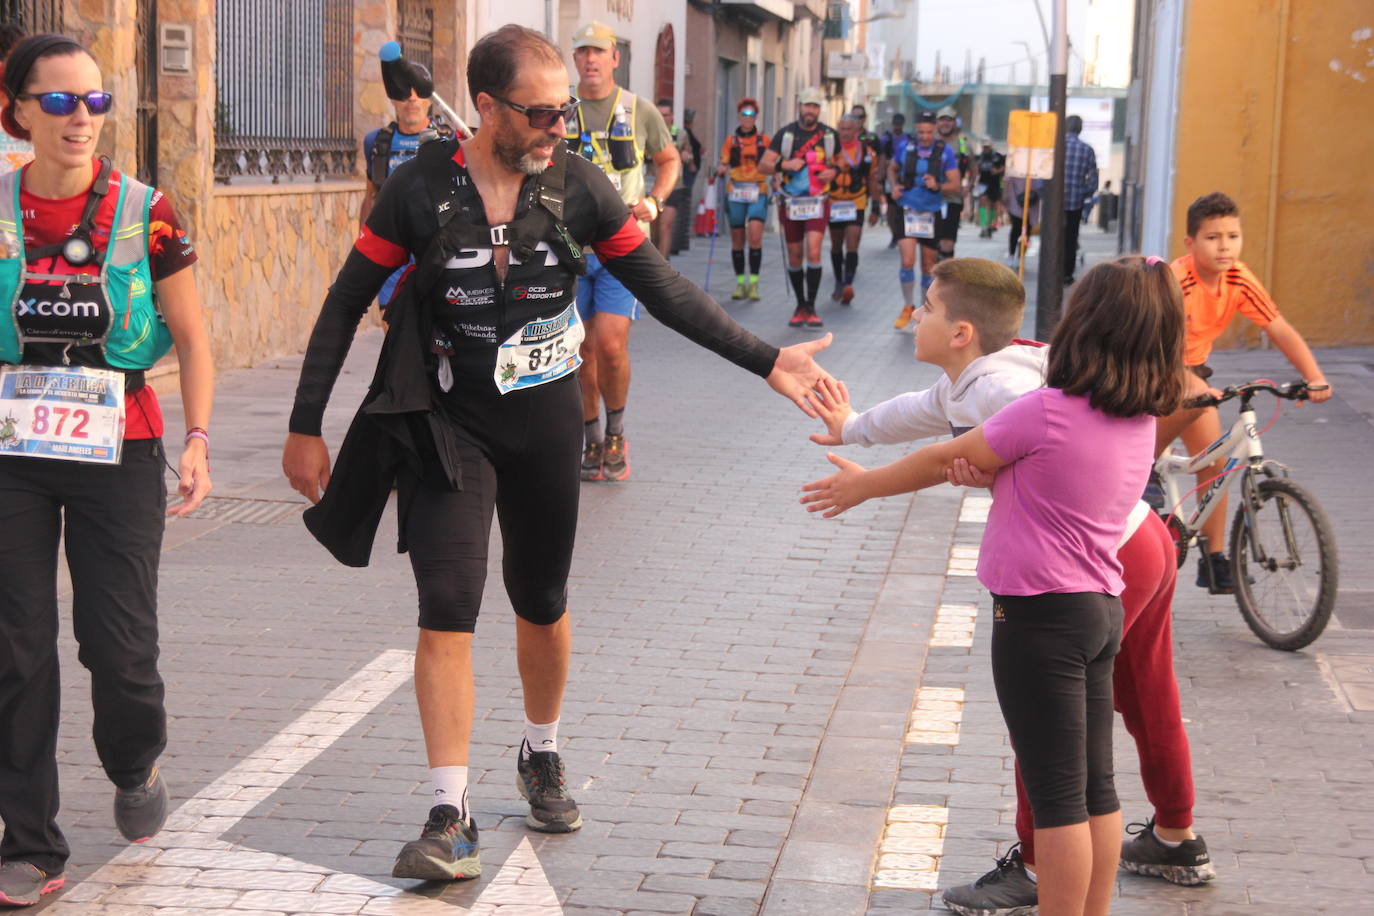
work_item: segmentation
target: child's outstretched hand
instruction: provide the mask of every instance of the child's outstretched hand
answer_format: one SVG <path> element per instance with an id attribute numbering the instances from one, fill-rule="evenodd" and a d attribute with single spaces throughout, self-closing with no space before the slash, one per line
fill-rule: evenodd
<path id="1" fill-rule="evenodd" d="M 817 414 L 826 424 L 828 432 L 812 434 L 810 440 L 820 445 L 831 446 L 843 445 L 842 432 L 846 418 L 853 413 L 847 389 L 843 382 L 828 378 L 822 378 L 816 387 L 816 397 L 812 400 Z"/>
<path id="2" fill-rule="evenodd" d="M 955 458 L 946 470 L 946 479 L 951 485 L 990 488 L 995 478 L 995 473 L 987 473 L 972 465 L 964 458 Z"/>
<path id="3" fill-rule="evenodd" d="M 832 518 L 867 499 L 862 485 L 867 472 L 862 466 L 832 453 L 827 453 L 828 460 L 840 469 L 837 474 L 802 485 L 804 493 L 801 502 L 809 512 L 822 512 L 824 518 Z"/>

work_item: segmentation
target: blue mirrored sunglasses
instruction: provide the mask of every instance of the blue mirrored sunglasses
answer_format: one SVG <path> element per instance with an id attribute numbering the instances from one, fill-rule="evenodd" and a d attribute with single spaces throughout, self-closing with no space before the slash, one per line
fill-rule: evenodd
<path id="1" fill-rule="evenodd" d="M 747 108 L 740 110 L 739 115 L 745 117 L 753 117 L 757 116 L 757 111 Z"/>
<path id="2" fill-rule="evenodd" d="M 56 116 L 70 116 L 76 109 L 79 102 L 84 103 L 90 115 L 103 115 L 111 110 L 113 103 L 113 94 L 102 91 L 93 91 L 83 94 L 56 91 L 38 94 L 20 93 L 19 99 L 38 99 L 40 109 L 45 113 Z"/>

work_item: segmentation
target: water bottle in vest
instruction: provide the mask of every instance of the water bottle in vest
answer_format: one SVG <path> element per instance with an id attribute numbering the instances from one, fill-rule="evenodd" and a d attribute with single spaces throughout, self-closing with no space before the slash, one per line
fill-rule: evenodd
<path id="1" fill-rule="evenodd" d="M 637 159 L 632 131 L 625 107 L 617 102 L 615 108 L 614 119 L 610 130 L 609 143 L 612 167 L 618 171 L 625 171 L 636 167 Z"/>

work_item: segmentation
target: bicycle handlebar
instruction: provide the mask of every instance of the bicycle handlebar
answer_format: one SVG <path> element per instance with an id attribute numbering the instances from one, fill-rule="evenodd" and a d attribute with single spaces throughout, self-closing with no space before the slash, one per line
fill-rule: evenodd
<path id="1" fill-rule="evenodd" d="M 1248 383 L 1230 386 L 1222 390 L 1222 395 L 1218 397 L 1209 394 L 1190 399 L 1185 399 L 1182 406 L 1186 408 L 1217 406 L 1236 397 L 1246 397 L 1258 392 L 1267 392 L 1284 399 L 1297 401 L 1306 400 L 1310 391 L 1326 390 L 1330 385 L 1309 386 L 1305 381 L 1300 380 L 1284 384 L 1276 384 L 1267 380 L 1258 380 Z"/>

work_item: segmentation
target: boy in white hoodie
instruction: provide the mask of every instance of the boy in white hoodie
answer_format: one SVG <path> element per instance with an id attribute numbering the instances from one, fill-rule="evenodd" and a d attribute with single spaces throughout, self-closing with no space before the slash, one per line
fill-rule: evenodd
<path id="1" fill-rule="evenodd" d="M 1024 288 L 1013 272 L 998 263 L 978 258 L 957 258 L 937 263 L 932 287 L 916 315 L 915 359 L 941 368 L 945 373 L 929 389 L 901 394 L 861 413 L 854 413 L 844 383 L 826 383 L 820 414 L 828 430 L 809 437 L 825 446 L 895 444 L 972 429 L 1027 392 L 1042 387 L 1048 347 L 1016 338 L 1024 313 Z M 1176 575 L 1176 552 L 1162 522 L 1141 502 L 1132 513 L 1119 553 L 1125 583 L 1123 639 L 1113 674 L 1114 701 L 1137 745 L 1146 792 L 1157 812 L 1122 849 L 1122 865 L 1132 871 L 1183 884 L 1198 884 L 1215 876 L 1204 841 L 1191 832 L 1193 792 L 1189 746 L 1183 727 L 1172 658 L 1171 607 Z M 984 916 L 1031 912 L 1036 903 L 1032 811 L 1018 774 L 1017 832 L 1022 843 L 999 860 L 996 868 L 972 884 L 945 890 L 944 904 L 957 913 Z M 980 477 L 977 471 L 965 471 L 965 481 Z"/>

